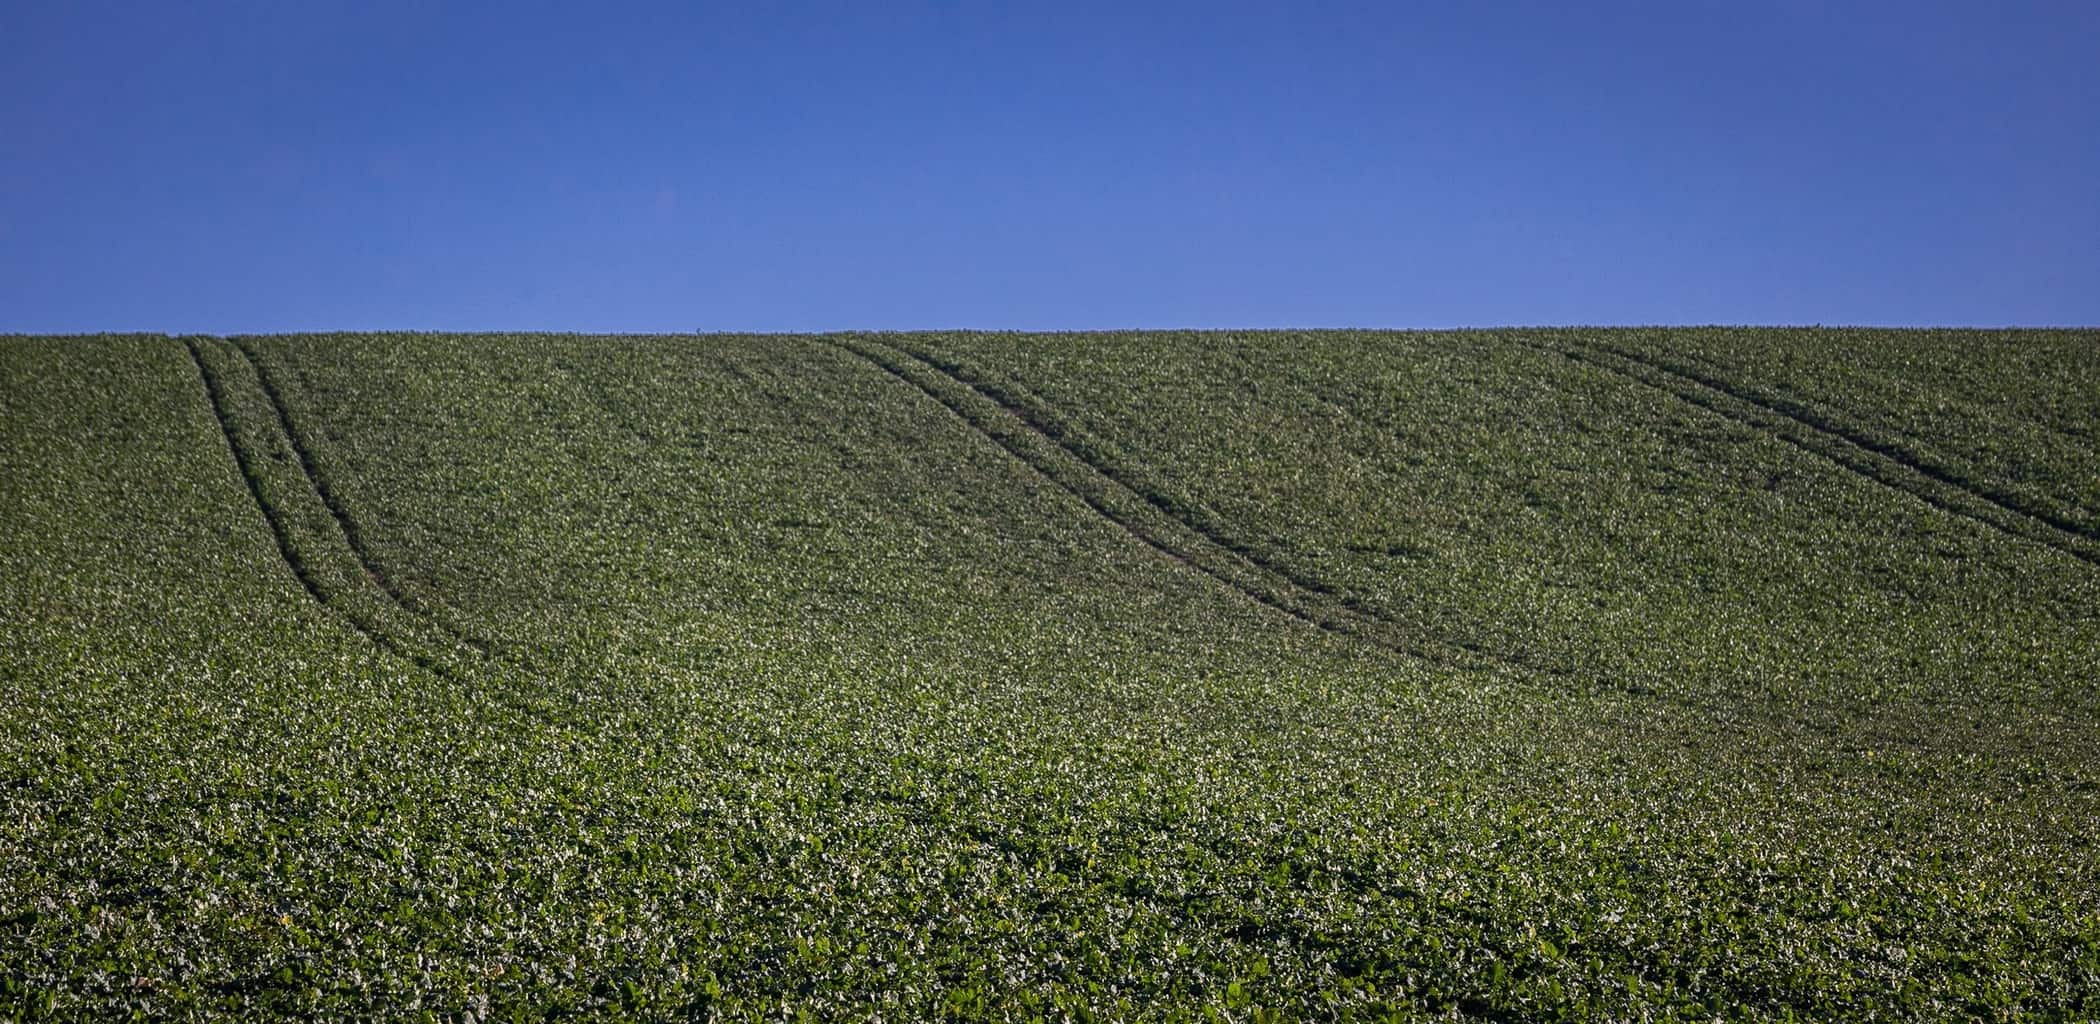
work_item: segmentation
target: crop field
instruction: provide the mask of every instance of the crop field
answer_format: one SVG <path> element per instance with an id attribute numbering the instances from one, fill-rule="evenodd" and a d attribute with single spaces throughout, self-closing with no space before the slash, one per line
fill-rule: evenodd
<path id="1" fill-rule="evenodd" d="M 0 337 L 0 1019 L 1486 1021 L 2100 1019 L 2100 335 L 2092 331 L 1622 330 L 761 336 L 379 335 Z"/>

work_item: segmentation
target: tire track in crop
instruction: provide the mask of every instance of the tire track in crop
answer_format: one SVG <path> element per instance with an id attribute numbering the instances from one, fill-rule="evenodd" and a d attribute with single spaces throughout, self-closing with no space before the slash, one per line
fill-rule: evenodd
<path id="1" fill-rule="evenodd" d="M 1508 664 L 1486 652 L 1394 640 L 1377 627 L 1398 627 L 1390 620 L 1374 619 L 1335 597 L 1325 584 L 1304 585 L 1299 577 L 1246 554 L 1243 549 L 1177 513 L 1176 503 L 1132 484 L 1101 465 L 1009 397 L 973 383 L 918 354 L 863 338 L 830 338 L 829 343 L 868 362 L 940 404 L 972 430 L 1073 497 L 1128 536 L 1168 558 L 1205 575 L 1255 603 L 1323 631 L 1368 643 L 1390 652 L 1438 664 L 1476 665 L 1482 660 Z"/>
<path id="2" fill-rule="evenodd" d="M 297 428 L 281 391 L 271 374 L 253 350 L 249 338 L 228 338 L 229 345 L 249 366 L 255 374 L 268 401 L 279 428 L 287 439 L 307 482 L 340 529 L 349 549 L 365 575 L 383 591 L 389 601 L 456 640 L 485 654 L 492 653 L 489 644 L 446 621 L 400 587 L 375 557 L 357 524 L 313 456 L 309 443 Z"/>
<path id="3" fill-rule="evenodd" d="M 196 338 L 184 338 L 184 342 L 204 386 L 208 400 L 226 443 L 251 496 L 270 527 L 280 555 L 308 594 L 318 603 L 330 607 L 330 599 L 313 571 L 296 552 L 286 522 L 266 497 L 251 453 L 239 442 L 222 381 L 204 359 Z M 371 634 L 364 624 L 351 620 L 361 632 Z"/>
<path id="4" fill-rule="evenodd" d="M 1170 508 L 1145 499 L 1142 491 L 1034 422 L 1029 411 L 1010 398 L 1005 400 L 907 349 L 859 338 L 828 339 L 929 396 L 987 439 L 1070 494 L 1134 539 L 1260 603 L 1316 628 L 1432 664 L 1462 668 L 1494 667 L 1548 688 L 1565 682 L 1570 672 L 1472 643 L 1414 637 L 1412 643 L 1396 641 L 1389 633 L 1411 631 L 1410 624 L 1381 615 L 1355 601 L 1326 598 L 1320 591 L 1302 592 L 1286 576 L 1238 553 L 1238 547 L 1174 516 Z M 1702 715 L 1748 715 L 1768 730 L 1823 732 L 1829 727 L 1801 722 L 1798 707 L 1760 709 L 1711 696 L 1606 682 L 1606 687 L 1646 704 L 1657 702 Z M 1117 511 L 1108 500 L 1088 493 L 1084 482 L 1096 483 L 1108 495 L 1124 494 L 1123 504 L 1138 514 Z M 1047 447 L 1035 453 L 999 429 L 1007 425 Z M 1081 477 L 1081 484 L 1060 475 L 1067 470 Z M 1047 408 L 1033 416 L 1047 418 Z"/>
<path id="5" fill-rule="evenodd" d="M 386 605 L 412 615 L 412 609 L 393 603 L 381 589 L 368 596 L 374 607 L 362 607 L 355 594 L 327 579 L 328 574 L 308 556 L 294 514 L 271 496 L 272 487 L 263 464 L 268 454 L 253 448 L 244 437 L 230 384 L 203 351 L 206 340 L 193 337 L 183 339 L 203 384 L 215 417 L 249 493 L 270 528 L 279 554 L 312 600 L 379 647 L 455 684 L 473 686 L 478 684 L 451 659 L 408 636 L 401 635 L 383 621 Z M 358 571 L 341 573 L 346 580 L 363 579 L 375 583 L 359 564 Z M 325 538 L 308 537 L 304 540 L 325 550 L 330 546 Z M 239 353 L 230 343 L 225 349 Z M 485 658 L 487 651 L 475 648 Z"/>
<path id="6" fill-rule="evenodd" d="M 1861 429 L 1847 425 L 1804 402 L 1781 395 L 1774 397 L 1709 374 L 1678 361 L 1667 360 L 1614 346 L 1600 346 L 1612 354 L 1727 395 L 1798 423 L 1807 429 L 1836 437 L 1901 465 L 1936 482 L 1962 491 L 2012 516 L 2023 517 L 2077 540 L 2100 540 L 2100 527 L 2090 526 L 2037 506 L 2025 497 L 1986 484 L 1974 482 L 1945 467 L 1928 461 L 1901 443 L 1878 438 Z"/>
<path id="7" fill-rule="evenodd" d="M 1129 536 L 1173 560 L 1218 580 L 1253 600 L 1296 619 L 1324 629 L 1332 628 L 1297 608 L 1251 590 L 1207 566 L 1180 547 L 1137 526 L 1129 517 L 1117 514 L 1099 497 L 1080 489 L 1041 458 L 1030 454 L 1023 446 L 1012 443 L 986 424 L 963 402 L 915 378 L 902 361 L 912 358 L 928 371 L 939 373 L 951 382 L 996 405 L 997 401 L 931 365 L 897 350 L 881 348 L 867 342 L 839 341 L 838 346 L 864 359 L 942 405 L 974 431 L 1075 498 Z M 1010 406 L 1000 406 L 1024 426 L 1043 434 Z"/>
<path id="8" fill-rule="evenodd" d="M 1012 413 L 1098 473 L 1135 494 L 1160 513 L 1176 521 L 1214 545 L 1227 550 L 1257 568 L 1322 597 L 1336 600 L 1353 612 L 1395 626 L 1401 625 L 1358 606 L 1352 598 L 1341 596 L 1332 584 L 1262 555 L 1257 548 L 1231 536 L 1209 509 L 1165 494 L 1130 477 L 1093 443 L 1062 424 L 1050 412 L 1050 402 L 1015 380 L 1000 385 L 967 375 L 960 367 L 917 353 L 910 353 Z"/>
<path id="9" fill-rule="evenodd" d="M 399 654 L 414 657 L 366 616 L 360 615 L 340 601 L 333 587 L 324 584 L 309 560 L 299 552 L 288 513 L 268 497 L 259 455 L 242 441 L 226 382 L 205 357 L 198 338 L 184 338 L 184 343 L 200 376 L 224 440 L 250 495 L 271 531 L 281 557 L 310 597 L 319 605 L 333 613 L 377 645 Z"/>
<path id="10" fill-rule="evenodd" d="M 1766 399 L 1745 388 L 1659 360 L 1607 346 L 1572 343 L 1558 346 L 1526 341 L 1529 346 L 1663 392 L 1827 460 L 1856 475 L 1911 496 L 1941 510 L 1980 523 L 2012 537 L 2038 543 L 2100 568 L 2100 549 L 2090 543 L 2084 531 L 2060 517 L 2039 515 L 2010 504 L 1944 470 L 1920 460 L 1900 447 L 1876 440 L 1794 404 Z"/>

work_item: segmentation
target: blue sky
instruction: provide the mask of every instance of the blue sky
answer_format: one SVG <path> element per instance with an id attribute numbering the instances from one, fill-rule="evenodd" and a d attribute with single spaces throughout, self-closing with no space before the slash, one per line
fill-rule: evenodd
<path id="1" fill-rule="evenodd" d="M 1647 4 L 796 4 L 19 3 L 0 5 L 0 331 L 142 330 L 212 332 L 390 328 L 619 331 L 1469 325 L 1607 323 L 2100 324 L 2100 3 L 1700 3 Z"/>

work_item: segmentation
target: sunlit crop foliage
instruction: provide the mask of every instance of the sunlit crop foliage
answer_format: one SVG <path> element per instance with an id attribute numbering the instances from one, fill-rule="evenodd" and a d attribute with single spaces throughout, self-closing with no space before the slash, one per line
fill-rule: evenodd
<path id="1" fill-rule="evenodd" d="M 2100 337 L 2090 333 L 1710 330 L 733 336 L 412 335 L 0 338 L 0 1019 L 1271 1020 L 2077 1019 L 2100 1007 Z"/>

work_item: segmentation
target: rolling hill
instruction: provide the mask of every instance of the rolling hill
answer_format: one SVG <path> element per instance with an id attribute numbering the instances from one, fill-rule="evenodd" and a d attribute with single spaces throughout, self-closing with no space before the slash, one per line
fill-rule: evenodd
<path id="1" fill-rule="evenodd" d="M 0 1018 L 685 1019 L 2000 1019 L 2100 1016 L 2100 333 L 1713 329 L 845 334 L 826 336 L 367 335 L 0 337 Z"/>

